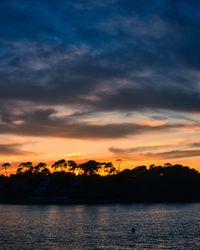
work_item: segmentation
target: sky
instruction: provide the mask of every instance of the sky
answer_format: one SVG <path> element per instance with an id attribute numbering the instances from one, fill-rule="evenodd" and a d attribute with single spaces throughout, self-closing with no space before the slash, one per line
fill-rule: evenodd
<path id="1" fill-rule="evenodd" d="M 74 160 L 81 162 L 89 159 L 118 162 L 120 158 L 122 168 L 141 165 L 162 164 L 167 162 L 185 164 L 200 170 L 200 70 L 200 1 L 190 0 L 81 0 L 2 0 L 0 6 L 0 163 L 9 161 L 14 165 L 24 161 L 38 162 L 43 161 L 50 163 L 59 159 Z"/>

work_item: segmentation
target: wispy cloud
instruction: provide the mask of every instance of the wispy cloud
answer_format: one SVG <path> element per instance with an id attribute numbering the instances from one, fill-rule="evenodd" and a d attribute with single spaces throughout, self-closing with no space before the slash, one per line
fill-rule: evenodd
<path id="1" fill-rule="evenodd" d="M 73 116 L 57 117 L 55 109 L 39 109 L 37 110 L 33 110 L 29 112 L 25 112 L 20 114 L 15 114 L 13 117 L 13 121 L 2 120 L 2 123 L 0 123 L 0 134 L 14 134 L 18 135 L 43 136 L 53 137 L 72 138 L 83 138 L 87 139 L 104 138 L 117 138 L 146 133 L 156 133 L 183 128 L 186 126 L 183 124 L 170 124 L 166 123 L 162 125 L 156 125 L 154 126 L 137 124 L 135 123 L 120 123 L 98 124 L 94 124 L 86 122 L 80 122 L 70 118 Z"/>
<path id="2" fill-rule="evenodd" d="M 176 150 L 172 151 L 169 151 L 157 153 L 147 153 L 143 155 L 145 157 L 154 159 L 158 158 L 156 159 L 169 159 L 184 158 L 198 156 L 200 156 L 200 150 Z"/>
<path id="3" fill-rule="evenodd" d="M 126 155 L 135 153 L 139 153 L 143 152 L 142 153 L 149 150 L 157 150 L 168 147 L 173 146 L 171 145 L 158 145 L 154 146 L 145 146 L 129 148 L 124 148 L 110 147 L 108 150 L 113 153 L 119 155 Z"/>

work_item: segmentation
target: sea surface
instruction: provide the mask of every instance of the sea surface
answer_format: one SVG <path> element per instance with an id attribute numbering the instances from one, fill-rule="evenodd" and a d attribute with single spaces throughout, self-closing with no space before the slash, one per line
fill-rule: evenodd
<path id="1" fill-rule="evenodd" d="M 18 250 L 29 249 L 34 250 L 53 249 L 51 250 L 68 249 L 143 249 L 187 249 L 200 249 L 200 204 L 194 203 L 192 204 L 165 204 L 147 205 L 143 204 L 137 205 L 122 205 L 118 204 L 112 205 L 64 205 L 60 206 L 18 205 L 0 205 L 0 249 L 5 250 L 9 249 Z M 130 230 L 135 227 L 135 234 Z"/>

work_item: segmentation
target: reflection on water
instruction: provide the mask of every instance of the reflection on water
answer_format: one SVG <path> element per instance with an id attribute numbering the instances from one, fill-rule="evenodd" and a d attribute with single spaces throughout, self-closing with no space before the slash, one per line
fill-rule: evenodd
<path id="1" fill-rule="evenodd" d="M 30 206 L 0 205 L 0 249 L 11 249 L 15 250 L 32 249 L 51 249 L 55 250 L 60 249 L 154 249 L 200 249 L 200 204 L 164 205 L 99 205 L 91 206 L 87 205 L 57 206 Z M 130 232 L 132 227 L 136 229 L 135 233 Z"/>

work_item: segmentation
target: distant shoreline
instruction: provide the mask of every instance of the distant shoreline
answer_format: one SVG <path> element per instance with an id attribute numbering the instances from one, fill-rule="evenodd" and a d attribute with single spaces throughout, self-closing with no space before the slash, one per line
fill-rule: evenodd
<path id="1" fill-rule="evenodd" d="M 41 198 L 40 200 L 34 199 L 36 200 L 26 201 L 11 201 L 3 202 L 5 201 L 0 201 L 0 205 L 103 205 L 122 204 L 120 205 L 128 204 L 126 205 L 142 204 L 146 205 L 153 204 L 181 204 L 188 203 L 186 204 L 195 203 L 200 203 L 200 199 L 185 199 L 157 200 L 137 200 L 133 201 L 129 200 L 116 200 L 110 201 L 102 200 L 96 201 L 98 200 L 65 200 L 59 200 L 57 199 L 55 200 L 51 198 L 49 200 L 45 199 L 42 202 Z"/>
<path id="2" fill-rule="evenodd" d="M 98 175 L 91 171 L 81 175 L 76 175 L 72 173 L 61 171 L 52 173 L 46 172 L 41 172 L 27 171 L 18 173 L 9 177 L 4 176 L 0 176 L 0 203 L 3 204 L 109 204 L 118 203 L 123 204 L 148 203 L 183 203 L 200 202 L 200 173 L 197 171 L 186 166 L 169 164 L 162 166 L 153 166 L 148 169 L 146 166 L 140 166 L 131 170 L 127 169 L 117 173 L 104 176 Z"/>

